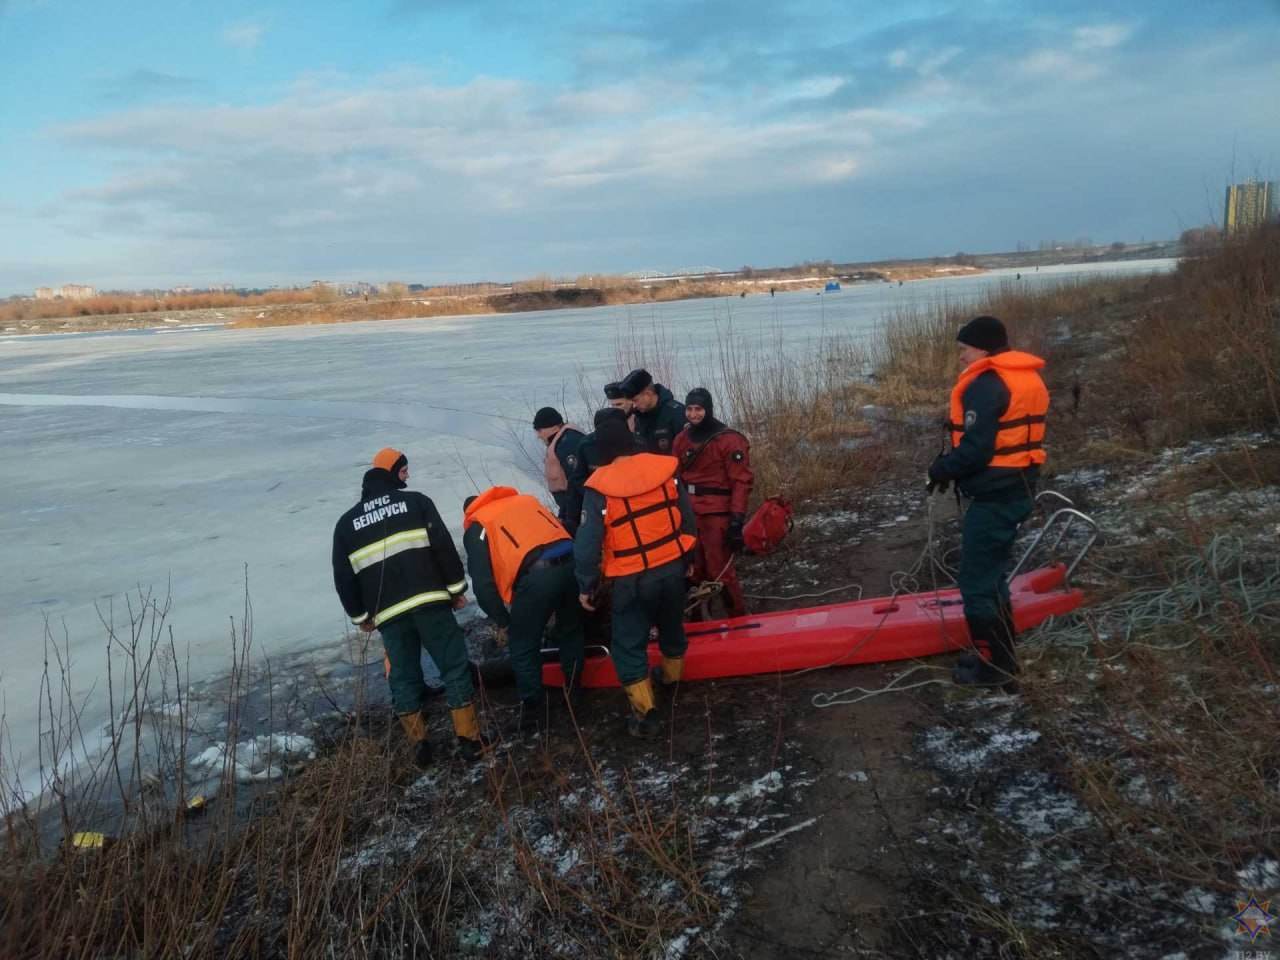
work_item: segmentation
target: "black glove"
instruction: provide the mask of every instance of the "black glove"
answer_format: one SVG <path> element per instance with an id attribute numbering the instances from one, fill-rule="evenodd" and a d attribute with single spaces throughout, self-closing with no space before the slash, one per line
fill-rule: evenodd
<path id="1" fill-rule="evenodd" d="M 944 455 L 940 454 L 934 459 L 927 472 L 927 480 L 926 493 L 930 495 L 937 491 L 945 494 L 950 486 L 951 480 L 944 475 L 941 464 Z"/>
<path id="2" fill-rule="evenodd" d="M 725 546 L 733 553 L 745 550 L 745 544 L 743 536 L 743 529 L 746 518 L 741 514 L 735 514 L 731 517 L 725 537 Z"/>

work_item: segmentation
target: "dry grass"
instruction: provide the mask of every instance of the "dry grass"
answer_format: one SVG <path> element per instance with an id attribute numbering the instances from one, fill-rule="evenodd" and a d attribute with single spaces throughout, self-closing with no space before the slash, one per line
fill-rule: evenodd
<path id="1" fill-rule="evenodd" d="M 54 711 L 41 722 L 47 744 L 41 796 L 27 796 L 6 775 L 0 809 L 5 817 L 5 856 L 0 859 L 0 956 L 14 960 L 130 958 L 386 957 L 455 955 L 472 935 L 482 953 L 491 935 L 507 955 L 546 955 L 551 942 L 576 955 L 649 956 L 680 930 L 714 925 L 720 905 L 705 889 L 690 822 L 698 814 L 673 794 L 655 802 L 597 762 L 579 730 L 580 756 L 505 753 L 485 768 L 478 784 L 467 767 L 438 762 L 430 784 L 409 788 L 418 775 L 386 713 L 364 713 L 358 701 L 326 755 L 244 808 L 228 755 L 221 790 L 199 817 L 189 811 L 184 772 L 187 689 L 165 621 L 166 606 L 147 600 L 131 613 L 129 630 L 110 638 L 120 665 L 112 679 L 114 732 L 103 758 L 72 775 L 66 759 L 84 740 L 68 661 L 53 647 L 44 684 Z M 229 743 L 235 743 L 251 639 L 237 631 L 226 709 Z M 77 849 L 69 842 L 114 791 L 113 839 L 98 849 Z M 547 811 L 558 812 L 552 833 L 577 853 L 573 870 L 559 868 L 535 849 Z M 174 738 L 155 768 L 140 758 L 156 717 Z M 557 802 L 570 788 L 569 775 L 596 800 L 573 807 Z"/>
<path id="2" fill-rule="evenodd" d="M 309 301 L 313 299 L 312 290 L 272 290 L 263 294 L 243 295 L 232 293 L 201 293 L 153 296 L 116 295 L 106 294 L 80 300 L 37 300 L 0 303 L 0 323 L 75 317 L 118 316 L 203 309 L 268 306 Z"/>
<path id="3" fill-rule="evenodd" d="M 886 319 L 872 352 L 875 401 L 898 409 L 942 409 L 959 369 L 955 333 L 971 318 L 984 313 L 1000 318 L 1008 329 L 1013 347 L 1052 359 L 1054 325 L 1065 318 L 1093 313 L 1119 302 L 1132 300 L 1145 294 L 1153 280 L 1143 278 L 1067 280 L 1053 286 L 1028 291 L 1024 285 L 1006 282 L 975 302 L 966 304 L 946 303 L 930 308 L 903 310 Z"/>
<path id="4" fill-rule="evenodd" d="M 1124 419 L 1131 432 L 1150 444 L 1176 443 L 1192 437 L 1239 428 L 1274 428 L 1280 426 L 1280 226 L 1225 241 L 1216 251 L 1204 257 L 1183 262 L 1178 271 L 1161 285 L 1159 295 L 1126 334 L 1120 346 L 1119 366 L 1124 372 L 1124 380 L 1107 385 L 1106 402 Z"/>

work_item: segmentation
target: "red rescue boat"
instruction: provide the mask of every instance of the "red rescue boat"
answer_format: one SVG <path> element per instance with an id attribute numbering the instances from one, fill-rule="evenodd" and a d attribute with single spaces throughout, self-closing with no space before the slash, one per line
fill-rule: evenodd
<path id="1" fill-rule="evenodd" d="M 684 666 L 684 680 L 697 680 L 919 658 L 968 648 L 969 638 L 958 589 L 938 591 L 688 624 L 686 628 L 689 643 Z M 1067 567 L 1061 564 L 1031 571 L 1011 579 L 1010 588 L 1017 630 L 1026 631 L 1052 616 L 1068 613 L 1083 603 L 1082 591 L 1065 587 Z M 587 656 L 582 682 L 585 687 L 618 686 L 619 682 L 610 658 L 602 653 Z M 563 674 L 557 663 L 543 665 L 543 680 L 546 685 L 563 686 Z M 647 648 L 650 664 L 659 664 L 661 655 L 656 642 Z"/>

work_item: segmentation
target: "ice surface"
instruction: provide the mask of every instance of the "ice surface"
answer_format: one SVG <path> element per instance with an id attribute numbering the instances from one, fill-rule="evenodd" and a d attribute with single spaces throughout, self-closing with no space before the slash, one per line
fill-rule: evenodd
<path id="1" fill-rule="evenodd" d="M 272 656 L 337 640 L 348 627 L 330 581 L 332 524 L 359 496 L 360 478 L 374 450 L 392 444 L 408 452 L 412 487 L 433 497 L 457 538 L 463 498 L 480 485 L 506 483 L 541 492 L 540 469 L 529 422 L 535 409 L 548 403 L 585 418 L 601 396 L 580 397 L 579 378 L 595 386 L 616 375 L 619 346 L 662 326 L 680 363 L 671 386 L 680 396 L 697 382 L 715 388 L 713 350 L 723 330 L 772 347 L 775 332 L 785 331 L 786 349 L 811 354 L 825 335 L 868 335 L 888 313 L 904 305 L 963 301 L 1011 277 L 1000 270 L 986 275 L 898 285 L 868 283 L 816 298 L 812 292 L 536 313 L 243 330 L 213 328 L 0 338 L 0 407 L 7 454 L 0 461 L 5 510 L 0 511 L 0 595 L 7 620 L 0 644 L 2 708 L 15 753 L 3 762 L 32 784 L 44 632 L 70 645 L 74 690 L 89 697 L 83 720 L 89 730 L 106 718 L 103 620 L 126 625 L 123 597 L 141 586 L 172 597 L 171 623 L 184 664 L 189 651 L 193 678 L 221 673 L 230 665 L 230 620 L 241 620 L 249 594 L 255 650 Z M 1042 283 L 1083 273 L 1167 270 L 1169 261 L 1042 269 L 1021 283 Z"/>

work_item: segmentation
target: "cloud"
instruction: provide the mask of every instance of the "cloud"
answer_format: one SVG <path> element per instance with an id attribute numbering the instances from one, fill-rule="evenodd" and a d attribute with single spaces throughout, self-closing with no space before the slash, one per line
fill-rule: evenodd
<path id="1" fill-rule="evenodd" d="M 101 98 L 112 101 L 121 101 L 145 98 L 183 95 L 200 86 L 200 82 L 194 78 L 140 67 L 129 72 L 106 78 L 99 83 Z"/>
<path id="2" fill-rule="evenodd" d="M 1041 49 L 1019 60 L 1017 66 L 1022 73 L 1030 77 L 1079 83 L 1095 79 L 1104 72 L 1098 64 L 1086 60 L 1064 51 L 1051 49 Z"/>
<path id="3" fill-rule="evenodd" d="M 1133 26 L 1122 24 L 1098 24 L 1078 27 L 1073 30 L 1074 46 L 1080 50 L 1102 50 L 1117 47 L 1126 42 L 1133 32 Z"/>
<path id="4" fill-rule="evenodd" d="M 248 51 L 257 48 L 265 34 L 266 28 L 263 24 L 251 21 L 243 21 L 226 27 L 222 30 L 222 38 L 225 43 L 238 49 Z"/>
<path id="5" fill-rule="evenodd" d="M 865 170 L 877 168 L 884 145 L 920 127 L 920 120 L 888 110 L 791 110 L 775 116 L 763 102 L 755 110 L 722 109 L 660 79 L 574 91 L 490 77 L 451 87 L 401 72 L 365 85 L 307 83 L 273 103 L 251 106 L 140 106 L 54 129 L 53 136 L 80 152 L 112 158 L 113 176 L 66 193 L 58 221 L 69 233 L 105 236 L 113 223 L 144 224 L 166 259 L 182 249 L 191 263 L 250 249 L 255 268 L 285 270 L 290 259 L 332 259 L 336 249 L 399 263 L 413 249 L 415 264 L 428 257 L 435 269 L 478 270 L 455 259 L 462 256 L 500 261 L 518 249 L 526 257 L 542 256 L 543 244 L 576 244 L 594 257 L 611 241 L 597 230 L 595 247 L 583 237 L 583 224 L 646 221 L 661 209 L 680 219 L 701 206 L 751 204 L 755 197 L 855 183 Z M 796 89 L 821 94 L 833 81 L 818 78 Z M 477 241 L 490 233 L 502 239 L 496 244 Z"/>
<path id="6" fill-rule="evenodd" d="M 1189 177 L 1198 204 L 1207 148 L 1227 129 L 1257 130 L 1260 156 L 1278 148 L 1263 105 L 1280 93 L 1251 34 L 1142 25 L 1143 38 L 1097 14 L 1010 17 L 1000 1 L 959 9 L 907 2 L 906 11 L 831 18 L 833 6 L 778 3 L 753 13 L 723 2 L 659 3 L 566 14 L 572 22 L 530 37 L 542 52 L 574 36 L 574 46 L 557 47 L 547 82 L 493 75 L 443 83 L 437 73 L 404 68 L 360 80 L 330 71 L 302 75 L 287 92 L 246 105 L 163 102 L 182 92 L 181 78 L 133 76 L 148 98 L 44 131 L 54 146 L 97 175 L 65 182 L 42 216 L 14 214 L 11 237 L 30 237 L 38 224 L 49 259 L 88 257 L 89 243 L 164 277 L 207 273 L 272 283 L 334 273 L 454 279 L 705 263 L 784 262 L 810 254 L 843 258 L 980 249 L 1060 233 L 1157 236 Z M 0 261 L 28 253 L 0 235 Z M 450 17 L 477 18 L 462 3 L 445 0 Z M 1259 98 L 1238 98 L 1237 89 L 1257 89 Z M 512 15 L 540 16 L 534 3 Z"/>

